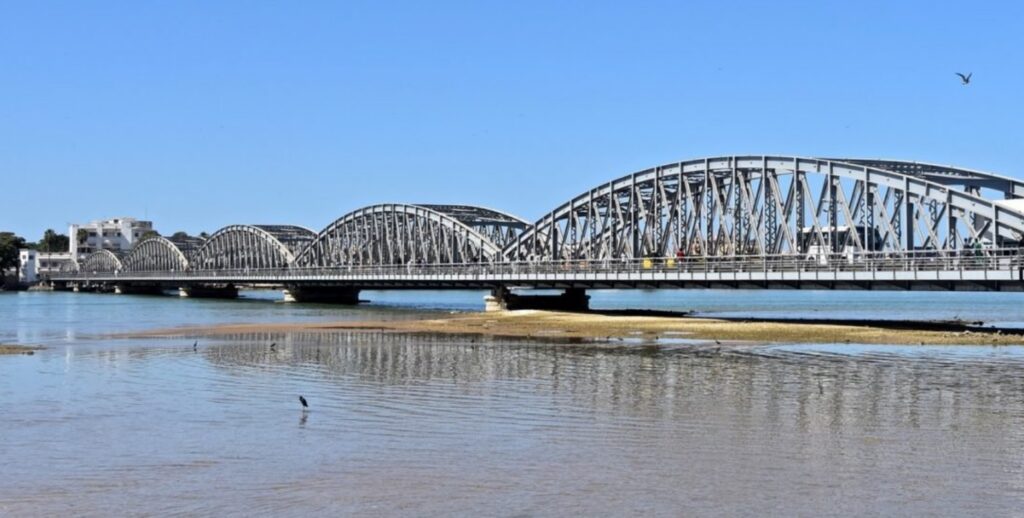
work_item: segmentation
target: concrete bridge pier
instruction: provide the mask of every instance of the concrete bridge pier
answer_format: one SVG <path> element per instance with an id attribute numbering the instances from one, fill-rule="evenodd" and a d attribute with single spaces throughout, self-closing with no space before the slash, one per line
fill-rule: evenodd
<path id="1" fill-rule="evenodd" d="M 116 284 L 114 288 L 114 294 L 135 294 L 158 295 L 163 294 L 163 290 L 161 286 L 157 285 L 144 285 L 122 284 Z"/>
<path id="2" fill-rule="evenodd" d="M 360 289 L 346 286 L 305 286 L 287 285 L 283 291 L 285 302 L 302 302 L 325 303 L 355 305 L 359 303 Z"/>
<path id="3" fill-rule="evenodd" d="M 179 296 L 183 297 L 202 298 L 237 298 L 238 294 L 237 288 L 232 284 L 217 285 L 207 284 L 202 284 L 198 285 L 192 285 L 179 287 Z"/>
<path id="4" fill-rule="evenodd" d="M 84 283 L 80 284 L 76 284 L 73 289 L 74 292 L 105 293 L 111 293 L 115 291 L 115 287 L 111 285 L 103 283 Z"/>
<path id="5" fill-rule="evenodd" d="M 491 294 L 485 297 L 485 311 L 490 312 L 508 310 L 530 309 L 560 311 L 587 311 L 589 307 L 589 297 L 583 288 L 568 288 L 560 295 L 524 295 L 512 294 L 505 285 L 492 290 Z"/>

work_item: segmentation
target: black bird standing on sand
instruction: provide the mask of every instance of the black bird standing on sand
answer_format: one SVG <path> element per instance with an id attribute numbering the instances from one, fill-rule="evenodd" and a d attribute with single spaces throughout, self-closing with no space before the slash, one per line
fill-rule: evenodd
<path id="1" fill-rule="evenodd" d="M 197 351 L 198 341 L 195 341 L 193 345 L 193 350 L 196 351 Z"/>
<path id="2" fill-rule="evenodd" d="M 271 344 L 270 347 L 271 350 L 275 350 L 276 344 L 276 342 L 275 342 Z"/>
<path id="3" fill-rule="evenodd" d="M 955 74 L 961 78 L 962 84 L 963 85 L 967 85 L 969 84 L 971 79 L 972 73 L 969 73 L 965 75 L 961 73 L 957 72 Z"/>
<path id="4" fill-rule="evenodd" d="M 299 400 L 302 405 L 303 408 L 306 409 L 308 408 L 308 403 L 306 399 L 301 395 L 299 395 Z"/>

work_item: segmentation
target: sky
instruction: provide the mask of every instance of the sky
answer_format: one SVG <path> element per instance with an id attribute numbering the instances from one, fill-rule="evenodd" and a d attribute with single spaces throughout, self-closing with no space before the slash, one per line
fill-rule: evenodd
<path id="1" fill-rule="evenodd" d="M 531 221 L 592 186 L 645 168 L 686 159 L 733 154 L 878 157 L 936 162 L 1023 177 L 1024 2 L 814 1 L 537 2 L 231 1 L 64 2 L 0 0 L 0 227 L 36 240 L 47 227 L 66 232 L 68 223 L 123 216 L 151 219 L 161 233 L 213 231 L 229 224 L 298 224 L 317 230 L 356 208 L 384 202 L 476 204 L 504 210 Z M 957 72 L 973 72 L 971 85 L 961 86 Z"/>

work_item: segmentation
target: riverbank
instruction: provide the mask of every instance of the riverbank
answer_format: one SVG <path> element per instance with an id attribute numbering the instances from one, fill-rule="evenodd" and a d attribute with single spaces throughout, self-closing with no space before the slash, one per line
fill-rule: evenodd
<path id="1" fill-rule="evenodd" d="M 1024 345 L 1024 330 L 982 328 L 959 322 L 925 322 L 879 321 L 719 319 L 660 314 L 637 314 L 630 312 L 572 313 L 524 310 L 492 313 L 467 313 L 411 320 L 262 324 L 236 324 L 162 329 L 119 336 L 130 337 L 212 336 L 229 334 L 303 331 L 346 332 L 374 331 L 381 332 L 450 334 L 538 339 L 565 339 L 597 341 L 680 339 L 727 342 L 748 342 L 900 344 Z"/>

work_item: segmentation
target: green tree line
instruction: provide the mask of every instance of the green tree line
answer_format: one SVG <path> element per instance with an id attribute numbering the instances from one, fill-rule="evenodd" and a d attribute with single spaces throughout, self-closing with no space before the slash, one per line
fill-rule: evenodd
<path id="1" fill-rule="evenodd" d="M 0 231 L 0 270 L 5 271 L 19 266 L 19 249 L 32 249 L 46 253 L 69 251 L 70 241 L 67 235 L 58 233 L 52 229 L 47 229 L 38 242 L 29 242 L 23 237 L 8 231 Z"/>

